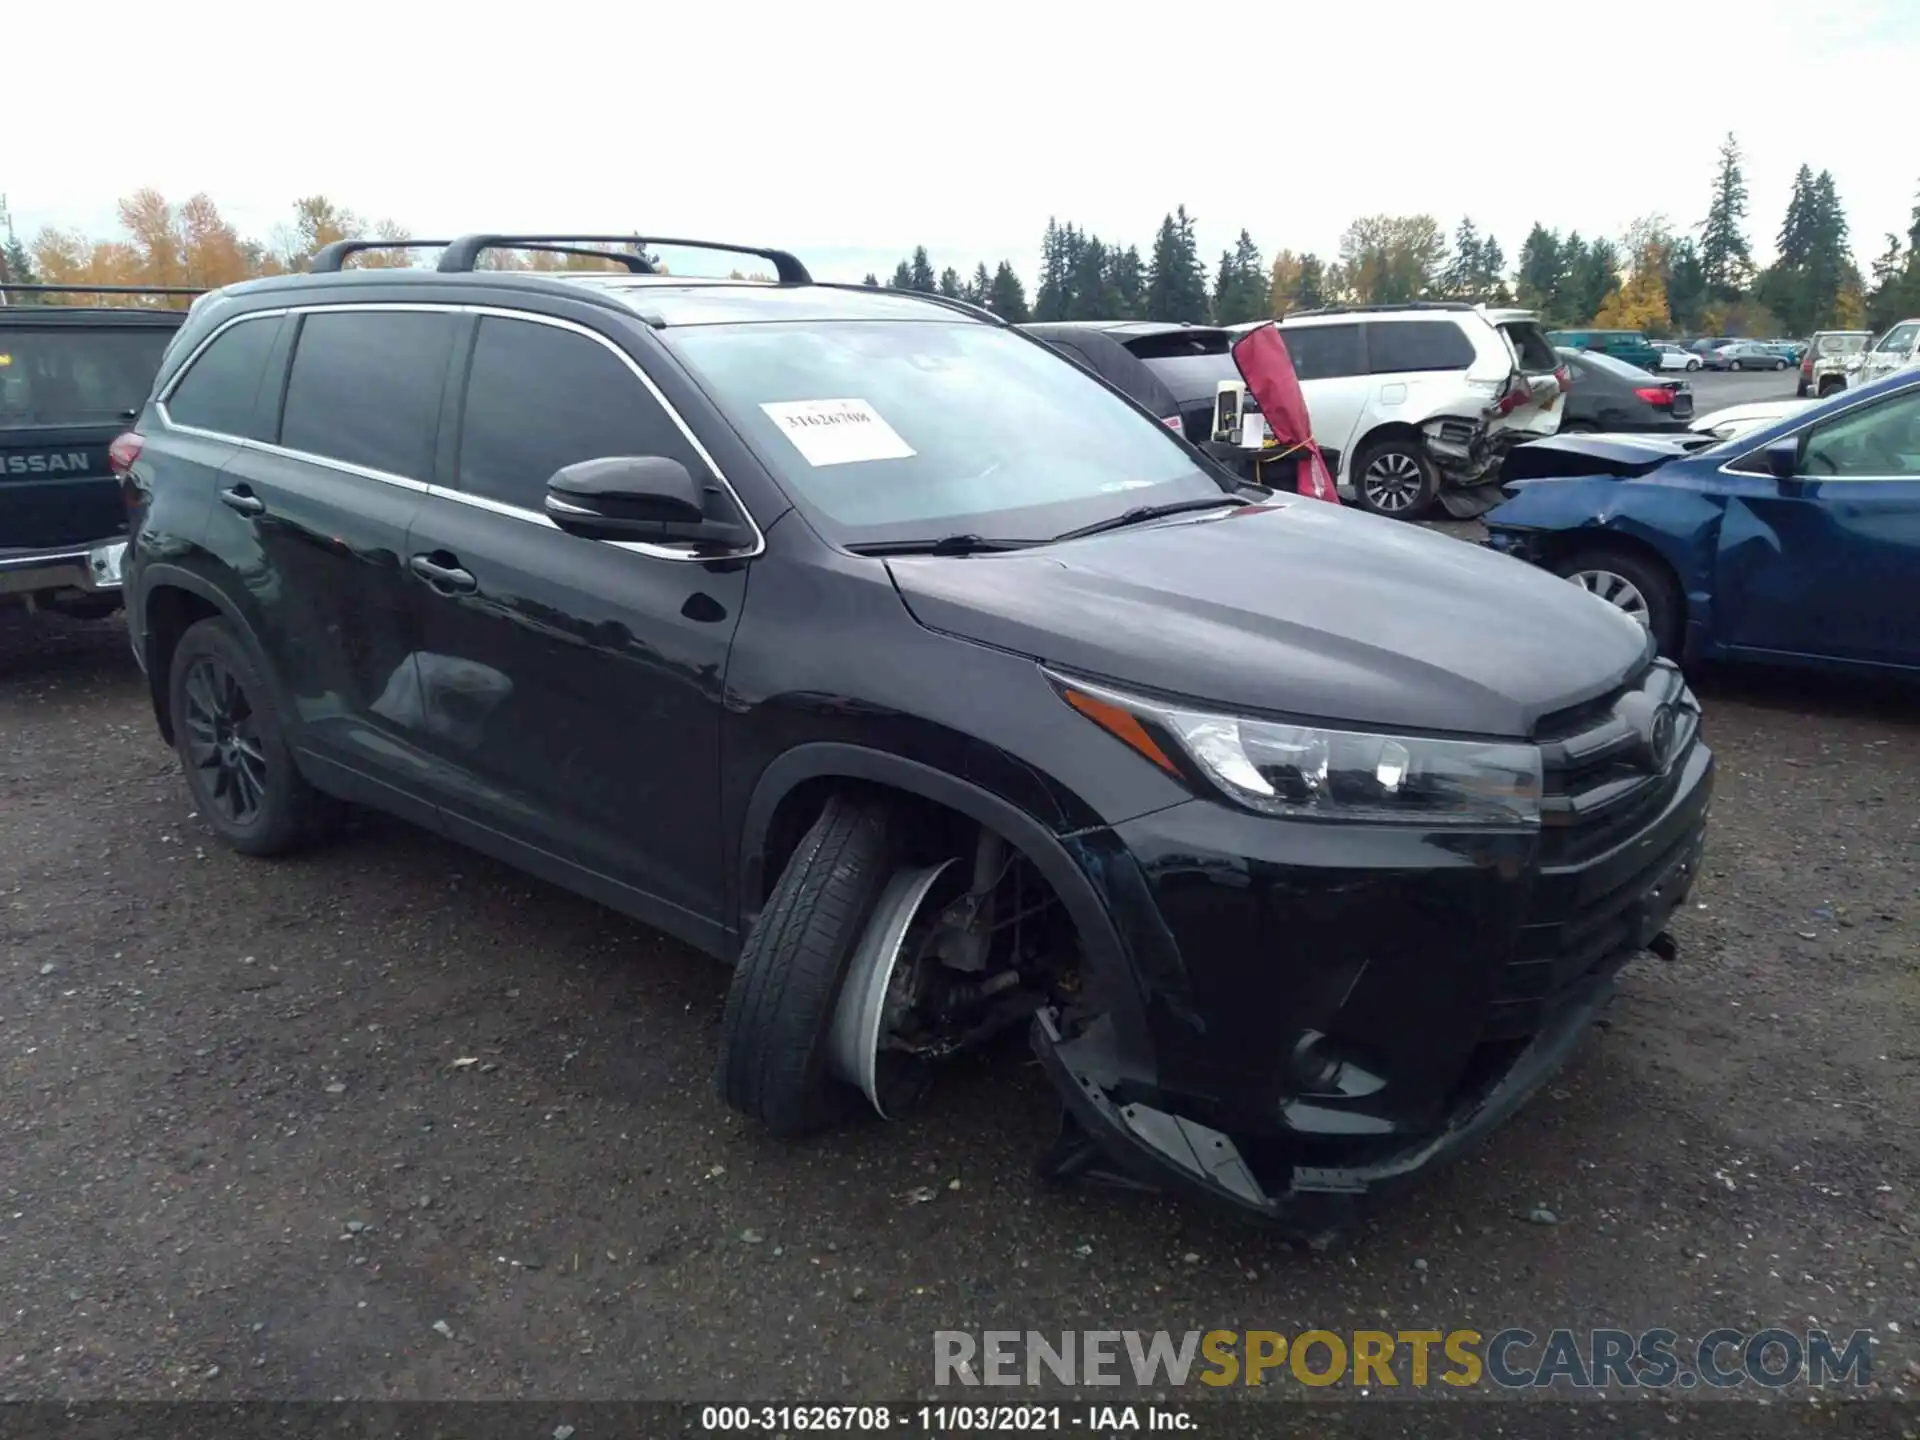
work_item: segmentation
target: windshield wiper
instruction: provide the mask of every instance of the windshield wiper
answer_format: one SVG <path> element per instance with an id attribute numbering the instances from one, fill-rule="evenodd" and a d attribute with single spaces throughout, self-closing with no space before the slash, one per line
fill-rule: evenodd
<path id="1" fill-rule="evenodd" d="M 1237 508 L 1249 502 L 1222 493 L 1216 497 L 1173 502 L 1150 506 L 1133 507 L 1114 517 L 1070 530 L 1053 537 L 1055 542 L 1070 540 L 1114 530 L 1187 512 L 1232 506 Z"/>
<path id="2" fill-rule="evenodd" d="M 913 555 L 956 556 L 1015 550 L 1028 547 L 1037 542 L 1015 539 L 994 539 L 971 533 L 959 533 L 932 539 L 915 539 L 858 543 L 846 546 L 851 552 L 866 556 Z"/>

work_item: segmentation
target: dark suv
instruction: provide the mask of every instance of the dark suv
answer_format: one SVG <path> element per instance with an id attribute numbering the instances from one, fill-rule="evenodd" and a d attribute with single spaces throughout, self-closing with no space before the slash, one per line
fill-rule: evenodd
<path id="1" fill-rule="evenodd" d="M 1699 863 L 1712 772 L 1693 697 L 1633 619 L 1545 572 L 1443 536 L 1238 483 L 1100 377 L 977 308 L 931 296 L 816 283 L 790 254 L 758 250 L 777 283 L 681 280 L 622 250 L 632 273 L 560 276 L 475 269 L 482 254 L 530 239 L 476 235 L 447 245 L 436 268 L 344 272 L 337 248 L 308 274 L 239 284 L 203 302 L 171 351 L 125 455 L 134 522 L 128 615 L 159 723 L 210 826 L 235 849 L 270 855 L 316 834 L 337 799 L 374 805 L 593 897 L 734 963 L 717 1076 L 724 1098 L 784 1135 L 822 1126 L 859 1099 L 896 1114 L 943 1058 L 1021 1024 L 1066 1106 L 1050 1173 L 1114 1172 L 1181 1185 L 1296 1228 L 1318 1228 L 1361 1195 L 1453 1151 L 1508 1113 L 1569 1054 L 1627 959 L 1663 939 Z"/>

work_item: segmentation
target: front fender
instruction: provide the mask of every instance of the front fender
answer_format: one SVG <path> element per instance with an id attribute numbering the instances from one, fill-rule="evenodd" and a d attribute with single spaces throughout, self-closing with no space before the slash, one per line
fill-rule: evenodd
<path id="1" fill-rule="evenodd" d="M 1543 479 L 1508 483 L 1513 496 L 1485 516 L 1489 547 L 1546 566 L 1560 556 L 1604 537 L 1651 551 L 1672 570 L 1685 597 L 1689 631 L 1704 640 L 1710 628 L 1716 553 L 1725 510 L 1723 497 L 1676 486 L 1644 484 L 1608 475 L 1567 479 Z"/>

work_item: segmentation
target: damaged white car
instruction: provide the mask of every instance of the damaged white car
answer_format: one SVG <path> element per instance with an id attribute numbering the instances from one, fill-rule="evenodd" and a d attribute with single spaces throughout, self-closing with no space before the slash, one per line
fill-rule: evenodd
<path id="1" fill-rule="evenodd" d="M 1415 519 L 1439 505 L 1456 518 L 1472 517 L 1501 502 L 1497 481 L 1504 455 L 1516 443 L 1558 432 L 1570 376 L 1532 312 L 1430 302 L 1406 305 L 1338 308 L 1291 314 L 1279 323 L 1310 410 L 1316 437 L 1344 494 L 1370 513 Z"/>

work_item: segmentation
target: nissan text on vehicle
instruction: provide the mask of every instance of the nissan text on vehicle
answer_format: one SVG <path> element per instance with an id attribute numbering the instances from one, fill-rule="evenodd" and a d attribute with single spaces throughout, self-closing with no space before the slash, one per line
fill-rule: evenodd
<path id="1" fill-rule="evenodd" d="M 1090 369 L 963 301 L 815 281 L 790 253 L 749 248 L 775 282 L 706 281 L 659 273 L 630 237 L 473 235 L 446 245 L 433 268 L 354 270 L 355 241 L 321 252 L 310 273 L 234 285 L 196 308 L 119 456 L 135 520 L 127 573 L 130 634 L 197 810 L 230 847 L 269 856 L 316 839 L 340 801 L 374 806 L 621 910 L 733 965 L 716 1066 L 719 1094 L 778 1136 L 800 1136 L 864 1109 L 899 1117 L 951 1056 L 1023 1031 L 1065 1116 L 1044 1168 L 1055 1177 L 1108 1174 L 1180 1189 L 1309 1234 L 1490 1130 L 1565 1061 L 1635 955 L 1673 950 L 1665 929 L 1698 870 L 1713 772 L 1693 696 L 1639 623 L 1544 571 L 1437 534 L 1238 481 Z M 538 244 L 603 250 L 610 271 L 536 275 L 478 268 L 486 254 Z"/>

